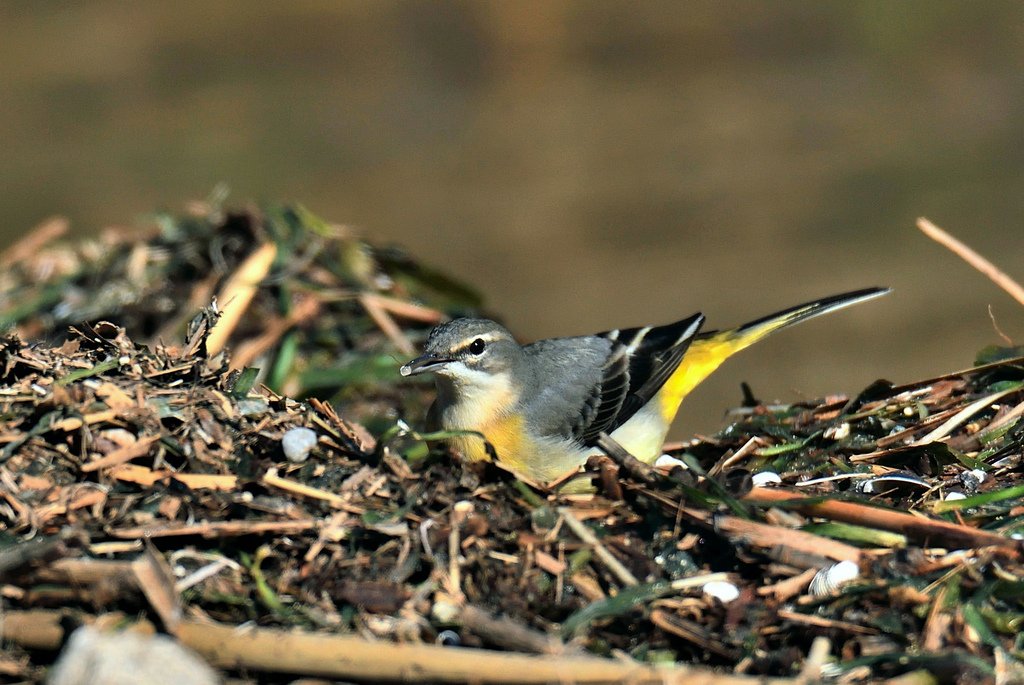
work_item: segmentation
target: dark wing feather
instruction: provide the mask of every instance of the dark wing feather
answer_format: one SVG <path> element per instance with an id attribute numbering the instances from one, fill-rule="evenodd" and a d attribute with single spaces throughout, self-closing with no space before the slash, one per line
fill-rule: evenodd
<path id="1" fill-rule="evenodd" d="M 602 379 L 595 387 L 588 403 L 592 403 L 593 409 L 588 416 L 582 416 L 574 430 L 574 436 L 589 445 L 603 431 L 614 422 L 629 394 L 631 373 L 628 355 L 623 353 L 623 346 L 614 346 L 611 351 L 608 359 L 602 369 Z"/>
<path id="2" fill-rule="evenodd" d="M 700 313 L 678 322 L 658 327 L 609 331 L 597 335 L 610 341 L 612 345 L 602 369 L 602 377 L 587 399 L 586 407 L 573 429 L 573 437 L 588 446 L 594 445 L 601 432 L 611 432 L 626 422 L 657 393 L 678 367 L 704 319 Z"/>

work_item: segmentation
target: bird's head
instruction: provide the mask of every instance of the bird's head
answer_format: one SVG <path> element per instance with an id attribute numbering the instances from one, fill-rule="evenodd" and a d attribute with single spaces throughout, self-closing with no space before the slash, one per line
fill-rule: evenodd
<path id="1" fill-rule="evenodd" d="M 522 350 L 507 329 L 491 320 L 463 318 L 442 324 L 434 328 L 428 336 L 423 355 L 402 366 L 400 372 L 404 377 L 424 373 L 435 373 L 448 378 L 457 384 L 483 383 L 490 379 L 508 374 L 522 356 Z"/>

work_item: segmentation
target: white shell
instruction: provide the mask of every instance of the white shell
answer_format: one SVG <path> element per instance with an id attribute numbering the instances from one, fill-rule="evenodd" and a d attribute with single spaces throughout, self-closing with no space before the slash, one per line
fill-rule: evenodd
<path id="1" fill-rule="evenodd" d="M 844 422 L 836 426 L 830 427 L 824 431 L 823 436 L 824 438 L 838 441 L 846 438 L 850 435 L 851 429 L 849 422 Z"/>
<path id="2" fill-rule="evenodd" d="M 968 498 L 964 493 L 957 491 L 950 491 L 945 495 L 944 499 L 945 501 L 956 500 L 962 500 Z"/>
<path id="3" fill-rule="evenodd" d="M 912 474 L 894 473 L 875 477 L 859 483 L 861 492 L 868 494 L 876 493 L 888 487 L 894 487 L 902 485 L 919 487 L 923 489 L 929 489 L 932 485 L 927 481 Z"/>
<path id="4" fill-rule="evenodd" d="M 736 600 L 739 596 L 739 589 L 733 583 L 726 581 L 711 581 L 703 585 L 702 590 L 707 595 L 715 598 L 724 603 L 728 603 Z"/>
<path id="5" fill-rule="evenodd" d="M 832 594 L 842 586 L 858 578 L 860 573 L 858 565 L 854 561 L 846 560 L 819 570 L 810 582 L 809 593 L 814 596 L 824 596 Z"/>
<path id="6" fill-rule="evenodd" d="M 681 466 L 686 469 L 685 463 L 676 458 L 666 454 L 661 454 L 654 463 L 655 467 L 671 469 L 676 466 Z"/>
<path id="7" fill-rule="evenodd" d="M 964 489 L 967 494 L 972 494 L 976 492 L 981 484 L 988 478 L 988 474 L 984 471 L 980 469 L 974 469 L 961 472 L 956 479 L 962 484 Z"/>
<path id="8" fill-rule="evenodd" d="M 754 486 L 757 487 L 763 487 L 770 484 L 781 484 L 782 480 L 778 473 L 770 471 L 764 471 L 752 475 L 751 479 Z"/>
<path id="9" fill-rule="evenodd" d="M 431 615 L 433 619 L 442 624 L 449 624 L 454 622 L 460 613 L 459 607 L 450 601 L 442 600 L 434 602 L 431 608 Z"/>
<path id="10" fill-rule="evenodd" d="M 304 427 L 297 427 L 288 430 L 284 435 L 281 441 L 282 449 L 287 459 L 293 463 L 301 463 L 307 460 L 310 452 L 317 443 L 318 437 L 315 431 Z"/>

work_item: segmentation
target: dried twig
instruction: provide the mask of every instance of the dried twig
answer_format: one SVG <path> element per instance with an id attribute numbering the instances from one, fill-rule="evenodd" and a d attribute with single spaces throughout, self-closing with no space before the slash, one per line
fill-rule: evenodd
<path id="1" fill-rule="evenodd" d="M 639 581 L 635 577 L 623 564 L 603 546 L 590 529 L 580 521 L 568 507 L 560 507 L 559 512 L 573 533 L 583 541 L 592 547 L 596 555 L 615 576 L 625 585 L 637 585 Z"/>
<path id="2" fill-rule="evenodd" d="M 113 451 L 103 457 L 87 463 L 82 466 L 81 471 L 86 473 L 124 464 L 136 458 L 147 455 L 154 444 L 158 442 L 162 436 L 158 435 L 142 437 L 136 442 Z"/>
<path id="3" fill-rule="evenodd" d="M 928 236 L 956 254 L 969 264 L 986 276 L 1021 304 L 1024 305 L 1024 288 L 1004 272 L 971 248 L 925 218 L 921 217 L 917 221 L 918 228 Z"/>
<path id="4" fill-rule="evenodd" d="M 18 545 L 8 546 L 0 550 L 0 580 L 13 571 L 28 565 L 54 561 L 71 554 L 73 550 L 88 544 L 89 537 L 83 530 L 72 528 L 65 528 L 56 536 L 49 538 L 42 538 Z"/>
<path id="5" fill-rule="evenodd" d="M 446 314 L 436 309 L 417 304 L 397 298 L 370 292 L 365 292 L 361 295 L 364 301 L 372 301 L 385 310 L 400 317 L 425 323 L 434 324 L 439 323 L 447 318 Z"/>
<path id="6" fill-rule="evenodd" d="M 714 477 L 719 475 L 725 471 L 736 466 L 741 461 L 753 453 L 759 447 L 765 446 L 765 442 L 760 436 L 752 436 L 734 453 L 728 456 L 724 456 L 715 463 L 707 472 L 709 477 Z"/>
<path id="7" fill-rule="evenodd" d="M 823 636 L 818 636 L 813 641 L 807 657 L 801 669 L 798 679 L 801 683 L 805 683 L 809 685 L 822 682 L 823 678 L 823 669 L 831 651 L 831 644 L 829 639 Z"/>
<path id="8" fill-rule="evenodd" d="M 758 588 L 757 594 L 761 596 L 769 596 L 777 603 L 784 602 L 798 595 L 806 589 L 817 572 L 817 568 L 808 568 L 801 573 L 774 584 Z"/>
<path id="9" fill-rule="evenodd" d="M 264 323 L 264 329 L 261 334 L 241 342 L 236 346 L 231 356 L 230 365 L 231 369 L 242 369 L 253 364 L 260 356 L 270 352 L 288 330 L 313 318 L 321 311 L 321 301 L 313 297 L 301 297 L 292 307 L 287 316 L 283 317 L 277 317 Z"/>
<path id="10" fill-rule="evenodd" d="M 767 549 L 784 549 L 804 555 L 838 561 L 848 560 L 860 563 L 862 553 L 860 549 L 844 543 L 807 532 L 747 520 L 732 516 L 719 516 L 714 521 L 716 529 L 725 534 L 732 540 Z M 786 559 L 790 563 L 801 566 L 792 559 Z"/>
<path id="11" fill-rule="evenodd" d="M 173 573 L 165 558 L 148 542 L 144 553 L 130 564 L 136 583 L 162 622 L 165 629 L 175 635 L 182 616 L 182 608 L 179 594 L 176 588 Z"/>
<path id="12" fill-rule="evenodd" d="M 418 644 L 399 644 L 365 640 L 357 637 L 263 628 L 240 628 L 186 620 L 179 624 L 178 639 L 216 666 L 248 670 L 307 675 L 338 679 L 463 683 L 516 683 L 527 685 L 555 682 L 571 682 L 581 684 L 626 682 L 643 685 L 792 685 L 793 679 L 740 676 L 681 666 L 655 667 L 632 661 L 579 656 L 535 656 L 474 649 Z M 0 628 L 3 639 L 34 649 L 57 649 L 65 637 L 61 611 L 8 611 Z"/>
<path id="13" fill-rule="evenodd" d="M 782 488 L 755 488 L 744 497 L 745 501 L 767 504 L 787 503 L 794 509 L 810 515 L 901 533 L 912 539 L 934 545 L 944 545 L 955 548 L 970 548 L 991 546 L 1005 548 L 1015 555 L 1019 555 L 1021 546 L 1019 541 L 1012 540 L 991 532 L 902 512 L 894 511 L 841 500 L 830 500 L 822 501 Z M 803 499 L 809 500 L 806 505 L 799 502 Z"/>
<path id="14" fill-rule="evenodd" d="M 43 582 L 56 583 L 65 583 L 73 585 L 90 585 L 99 582 L 110 582 L 115 579 L 133 576 L 132 562 L 86 558 L 70 558 L 57 561 L 38 571 L 34 576 Z"/>
<path id="15" fill-rule="evenodd" d="M 206 346 L 208 354 L 214 355 L 222 350 L 237 326 L 255 294 L 262 280 L 266 277 L 277 254 L 277 245 L 269 241 L 253 251 L 225 283 L 217 297 L 217 301 L 221 309 L 221 316 L 207 339 Z"/>
<path id="16" fill-rule="evenodd" d="M 549 654 L 582 653 L 579 649 L 567 647 L 557 636 L 540 632 L 507 617 L 495 617 L 481 608 L 467 603 L 462 607 L 459 617 L 461 624 L 490 643 L 510 650 L 541 654 Z"/>
<path id="17" fill-rule="evenodd" d="M 659 628 L 686 641 L 694 644 L 708 651 L 730 660 L 737 660 L 741 654 L 740 650 L 726 645 L 704 626 L 697 622 L 679 617 L 660 609 L 654 609 L 650 615 L 650 621 Z"/>
<path id="18" fill-rule="evenodd" d="M 414 354 L 415 348 L 401 329 L 395 322 L 388 310 L 373 293 L 361 293 L 358 298 L 367 313 L 401 353 L 408 355 Z"/>
<path id="19" fill-rule="evenodd" d="M 610 458 L 628 474 L 644 483 L 651 484 L 657 481 L 658 477 L 653 467 L 642 462 L 620 445 L 605 432 L 601 432 L 596 443 Z"/>
<path id="20" fill-rule="evenodd" d="M 972 402 L 958 412 L 939 427 L 915 442 L 917 446 L 940 440 L 948 435 L 956 428 L 965 422 L 977 413 L 1006 396 L 1021 389 L 1019 385 L 986 396 Z"/>
<path id="21" fill-rule="evenodd" d="M 281 534 L 292 534 L 314 529 L 317 525 L 316 520 L 302 520 L 280 521 L 238 520 L 220 521 L 181 525 L 171 524 L 159 524 L 110 530 L 111 536 L 121 539 L 131 539 L 143 537 L 173 537 L 195 535 L 209 538 L 228 537 L 244 535 L 276 533 Z"/>
<path id="22" fill-rule="evenodd" d="M 297 495 L 327 502 L 333 507 L 352 513 L 360 514 L 365 513 L 365 509 L 351 504 L 348 500 L 336 494 L 279 476 L 277 468 L 270 468 L 260 481 L 265 485 L 271 487 L 278 488 Z"/>
<path id="23" fill-rule="evenodd" d="M 873 635 L 880 633 L 878 629 L 871 627 L 863 626 L 845 621 L 841 621 L 824 617 L 800 613 L 789 609 L 778 609 L 777 616 L 781 619 L 803 624 L 827 629 L 843 631 L 856 634 Z"/>
<path id="24" fill-rule="evenodd" d="M 236 489 L 238 485 L 238 476 L 231 474 L 206 474 L 178 472 L 167 469 L 153 470 L 146 467 L 134 464 L 123 464 L 109 471 L 109 475 L 117 480 L 150 487 L 158 483 L 174 481 L 192 490 L 213 490 L 229 492 Z"/>

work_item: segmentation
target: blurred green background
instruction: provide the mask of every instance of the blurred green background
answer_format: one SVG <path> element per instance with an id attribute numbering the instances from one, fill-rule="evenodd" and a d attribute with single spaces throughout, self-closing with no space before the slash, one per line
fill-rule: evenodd
<path id="1" fill-rule="evenodd" d="M 878 2 L 603 2 L 591 1 L 399 2 L 391 1 L 259 3 L 224 1 L 0 3 L 0 246 L 55 212 L 69 217 L 80 235 L 205 195 L 220 181 L 230 185 L 234 201 L 300 201 L 327 219 L 354 224 L 372 241 L 404 244 L 415 255 L 480 287 L 493 310 L 525 339 L 672 320 L 703 309 L 712 327 L 729 326 L 808 299 L 870 284 L 896 287 L 890 297 L 782 333 L 732 361 L 690 399 L 675 435 L 716 428 L 724 409 L 739 403 L 741 379 L 765 400 L 857 391 L 878 376 L 905 382 L 967 366 L 978 348 L 999 340 L 988 314 L 990 303 L 1000 328 L 1019 343 L 1024 339 L 1024 313 L 1019 305 L 914 228 L 914 218 L 925 214 L 1024 280 L 1024 4 L 1018 0 Z"/>

